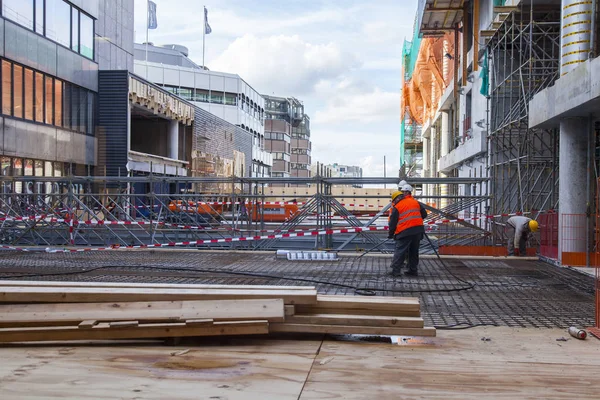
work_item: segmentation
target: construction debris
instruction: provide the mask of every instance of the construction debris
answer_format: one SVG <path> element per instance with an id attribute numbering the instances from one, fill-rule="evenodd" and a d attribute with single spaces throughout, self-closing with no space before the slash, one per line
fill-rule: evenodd
<path id="1" fill-rule="evenodd" d="M 56 282 L 18 282 L 0 281 L 0 342 L 10 342 L 174 338 L 194 336 L 251 335 L 277 333 L 360 334 L 416 336 L 435 336 L 435 328 L 426 328 L 420 314 L 420 304 L 417 298 L 338 296 L 319 296 L 314 287 L 142 284 Z M 176 352 L 171 355 L 182 355 L 186 352 Z"/>

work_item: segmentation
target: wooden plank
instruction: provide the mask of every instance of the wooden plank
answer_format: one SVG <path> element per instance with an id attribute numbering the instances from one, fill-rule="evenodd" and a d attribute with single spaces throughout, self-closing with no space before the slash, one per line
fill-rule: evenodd
<path id="1" fill-rule="evenodd" d="M 76 325 L 85 320 L 107 321 L 136 320 L 142 322 L 178 321 L 188 319 L 212 319 L 216 321 L 255 320 L 267 320 L 271 322 L 284 322 L 284 304 L 282 299 L 268 299 L 266 300 L 226 300 L 151 302 L 113 303 L 95 303 L 73 304 L 69 303 L 49 304 L 22 304 L 0 305 L 0 327 Z"/>
<path id="2" fill-rule="evenodd" d="M 317 300 L 316 307 L 339 309 L 343 309 L 347 308 L 352 309 L 378 310 L 405 311 L 420 311 L 420 304 L 418 298 L 384 297 L 370 297 L 348 296 L 338 296 L 318 295 Z"/>
<path id="3" fill-rule="evenodd" d="M 409 336 L 435 336 L 436 332 L 435 328 L 404 328 L 382 327 L 366 326 L 332 325 L 319 325 L 305 324 L 283 323 L 274 323 L 269 326 L 270 332 L 309 333 L 338 334 L 359 334 L 382 335 Z"/>
<path id="4" fill-rule="evenodd" d="M 136 327 L 140 324 L 139 323 L 138 321 L 120 321 L 116 322 L 109 322 L 109 324 L 108 324 L 110 328 L 119 328 Z"/>
<path id="5" fill-rule="evenodd" d="M 297 306 L 291 305 L 285 305 L 284 308 L 284 313 L 286 317 L 289 316 L 293 316 L 295 313 L 295 307 Z"/>
<path id="6" fill-rule="evenodd" d="M 98 324 L 98 321 L 96 320 L 85 320 L 78 324 L 78 328 L 83 329 L 90 329 L 94 327 L 94 326 Z"/>
<path id="7" fill-rule="evenodd" d="M 159 289 L 119 288 L 84 288 L 42 287 L 38 288 L 26 287 L 1 287 L 0 292 L 0 302 L 9 303 L 35 302 L 48 303 L 64 303 L 115 302 L 160 301 L 195 300 L 222 300 L 245 299 L 272 299 L 282 298 L 286 304 L 314 304 L 316 300 L 316 290 L 312 289 L 287 291 L 283 290 L 256 290 L 248 291 L 241 289 Z"/>
<path id="8" fill-rule="evenodd" d="M 378 316 L 353 315 L 333 314 L 314 314 L 312 315 L 304 315 L 286 316 L 286 323 L 325 325 L 340 325 L 363 326 L 417 328 L 424 328 L 424 322 L 422 318 L 408 317 Z"/>
<path id="9" fill-rule="evenodd" d="M 387 310 L 351 309 L 346 308 L 342 309 L 338 308 L 327 308 L 303 305 L 295 306 L 295 315 L 318 314 L 336 314 L 343 313 L 347 315 L 357 315 L 380 316 L 407 317 L 420 317 L 420 311 Z"/>
<path id="10" fill-rule="evenodd" d="M 192 319 L 188 320 L 185 320 L 184 323 L 188 326 L 204 326 L 211 325 L 215 322 L 214 321 L 213 319 Z"/>
<path id="11" fill-rule="evenodd" d="M 315 286 L 286 286 L 264 285 L 218 285 L 196 284 L 176 284 L 154 283 L 120 282 L 74 282 L 52 281 L 39 281 L 5 280 L 0 280 L 0 287 L 60 287 L 105 288 L 145 288 L 168 289 L 203 289 L 246 290 L 283 290 L 290 291 L 299 290 L 301 291 L 315 289 Z"/>
<path id="12" fill-rule="evenodd" d="M 269 321 L 240 321 L 238 322 L 217 322 L 209 326 L 188 326 L 184 323 L 162 324 L 148 324 L 117 329 L 110 328 L 107 324 L 101 324 L 91 329 L 80 329 L 76 327 L 44 328 L 16 328 L 0 329 L 0 342 L 6 343 L 13 342 L 56 341 L 87 340 L 132 339 L 163 338 L 170 337 L 203 336 L 236 335 L 267 334 L 269 330 Z"/>

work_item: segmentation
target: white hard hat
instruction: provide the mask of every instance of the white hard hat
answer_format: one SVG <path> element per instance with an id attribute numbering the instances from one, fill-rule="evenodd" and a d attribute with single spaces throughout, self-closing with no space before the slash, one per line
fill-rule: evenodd
<path id="1" fill-rule="evenodd" d="M 398 185 L 398 186 L 400 190 L 403 186 L 408 184 L 405 180 L 401 180 Z"/>
<path id="2" fill-rule="evenodd" d="M 406 192 L 412 192 L 413 190 L 412 186 L 408 185 L 410 184 L 406 184 L 401 187 L 401 191 Z"/>

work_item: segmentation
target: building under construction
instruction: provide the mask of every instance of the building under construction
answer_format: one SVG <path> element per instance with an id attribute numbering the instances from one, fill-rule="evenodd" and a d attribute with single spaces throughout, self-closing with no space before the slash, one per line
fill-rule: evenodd
<path id="1" fill-rule="evenodd" d="M 405 149 L 421 149 L 414 144 L 413 131 L 421 131 L 424 177 L 485 177 L 477 184 L 453 185 L 440 184 L 424 187 L 423 194 L 433 204 L 440 194 L 448 197 L 437 202 L 439 207 L 457 212 L 465 218 L 481 217 L 479 225 L 490 232 L 493 246 L 505 243 L 505 227 L 501 220 L 491 220 L 484 216 L 523 213 L 540 220 L 543 229 L 539 241 L 541 255 L 567 264 L 596 262 L 586 254 L 595 252 L 594 230 L 596 210 L 595 191 L 597 176 L 596 132 L 594 122 L 593 70 L 596 45 L 596 2 L 491 0 L 475 1 L 419 1 L 412 43 L 404 52 L 404 82 L 402 100 L 402 142 Z M 404 164 L 406 175 L 415 169 L 406 157 Z"/>

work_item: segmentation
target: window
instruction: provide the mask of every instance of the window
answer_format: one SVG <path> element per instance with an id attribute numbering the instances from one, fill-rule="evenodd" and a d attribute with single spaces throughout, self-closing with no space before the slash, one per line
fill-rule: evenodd
<path id="1" fill-rule="evenodd" d="M 70 48 L 71 30 L 70 28 L 71 24 L 71 9 L 70 5 L 61 0 L 46 0 L 46 37 Z"/>
<path id="2" fill-rule="evenodd" d="M 33 0 L 2 0 L 2 13 L 4 17 L 9 19 L 33 31 L 33 16 L 34 18 Z"/>
<path id="3" fill-rule="evenodd" d="M 24 71 L 25 85 L 24 83 L 25 91 L 25 95 L 24 99 L 25 105 L 25 114 L 24 118 L 30 120 L 34 120 L 34 75 L 33 70 L 26 68 Z"/>
<path id="4" fill-rule="evenodd" d="M 195 92 L 194 101 L 203 102 L 209 102 L 209 92 L 205 90 L 199 89 L 195 89 Z"/>
<path id="5" fill-rule="evenodd" d="M 37 122 L 62 127 L 89 134 L 94 134 L 95 128 L 95 93 L 33 70 L 13 63 L 7 60 L 1 60 L 2 83 L 1 88 L 2 114 Z"/>
<path id="6" fill-rule="evenodd" d="M 192 98 L 192 89 L 186 88 L 180 88 L 179 91 L 179 96 L 187 100 L 191 100 Z"/>
<path id="7" fill-rule="evenodd" d="M 94 57 L 94 22 L 92 18 L 83 13 L 80 13 L 80 45 L 79 50 L 80 54 L 88 58 L 93 59 Z"/>
<path id="8" fill-rule="evenodd" d="M 2 59 L 2 113 L 8 115 L 12 115 L 12 90 L 11 92 L 12 84 L 12 64 Z"/>
<path id="9" fill-rule="evenodd" d="M 225 96 L 225 104 L 235 106 L 237 100 L 236 95 L 228 93 L 226 93 Z"/>
<path id="10" fill-rule="evenodd" d="M 19 118 L 23 118 L 23 67 L 15 65 L 13 67 L 13 88 L 14 106 L 13 115 Z"/>
<path id="11" fill-rule="evenodd" d="M 76 52 L 79 52 L 79 11 L 73 7 L 71 10 L 71 49 Z"/>
<path id="12" fill-rule="evenodd" d="M 213 103 L 223 103 L 223 95 L 222 93 L 218 93 L 212 92 L 210 102 Z"/>
<path id="13" fill-rule="evenodd" d="M 62 126 L 63 120 L 62 110 L 63 110 L 62 106 L 63 102 L 63 84 L 61 80 L 55 79 L 54 82 L 54 94 L 55 98 L 54 102 L 55 106 L 55 113 L 54 111 L 55 119 L 55 125 Z"/>
<path id="14" fill-rule="evenodd" d="M 45 124 L 53 124 L 53 115 L 54 109 L 53 104 L 54 100 L 53 93 L 53 86 L 54 88 L 53 79 L 47 76 L 45 78 Z"/>
<path id="15" fill-rule="evenodd" d="M 43 74 L 36 71 L 35 76 L 35 122 L 44 122 L 44 91 Z"/>

